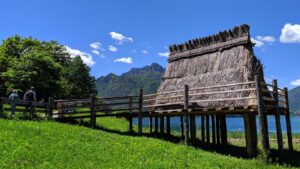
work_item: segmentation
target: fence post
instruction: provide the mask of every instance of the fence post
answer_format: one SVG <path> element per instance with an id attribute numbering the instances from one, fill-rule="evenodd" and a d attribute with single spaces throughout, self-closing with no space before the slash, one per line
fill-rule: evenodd
<path id="1" fill-rule="evenodd" d="M 266 113 L 264 107 L 264 102 L 262 97 L 263 97 L 261 90 L 261 79 L 259 75 L 255 75 L 256 92 L 257 96 L 258 113 L 259 119 L 259 126 L 261 137 L 261 143 L 265 154 L 268 160 L 270 152 L 269 140 L 268 131 L 267 118 Z"/>
<path id="2" fill-rule="evenodd" d="M 189 93 L 188 85 L 185 85 L 184 88 L 184 110 L 183 108 L 184 114 L 184 124 L 185 122 L 184 126 L 185 140 L 185 144 L 188 145 L 189 143 L 189 127 L 188 110 L 189 96 L 188 91 Z"/>
<path id="3" fill-rule="evenodd" d="M 92 94 L 91 97 L 90 109 L 91 117 L 91 127 L 94 128 L 96 127 L 96 121 L 95 106 L 95 98 L 96 100 L 95 95 Z"/>
<path id="4" fill-rule="evenodd" d="M 139 100 L 139 105 L 138 120 L 138 133 L 141 137 L 142 133 L 142 120 L 143 106 L 143 89 L 140 89 Z"/>
<path id="5" fill-rule="evenodd" d="M 205 143 L 205 121 L 204 114 L 201 114 L 201 139 L 202 143 Z"/>
<path id="6" fill-rule="evenodd" d="M 273 91 L 273 97 L 276 101 L 275 106 L 275 116 L 276 130 L 277 136 L 278 150 L 279 154 L 278 155 L 279 160 L 281 160 L 282 155 L 283 151 L 283 145 L 282 134 L 282 130 L 280 120 L 280 113 L 279 109 L 278 90 L 277 80 L 276 79 L 272 81 Z"/>
<path id="7" fill-rule="evenodd" d="M 133 121 L 132 106 L 132 97 L 129 97 L 129 103 L 128 107 L 129 111 L 129 132 L 132 136 L 133 132 Z"/>
<path id="8" fill-rule="evenodd" d="M 289 107 L 288 91 L 288 89 L 285 86 L 284 90 L 283 88 L 285 97 L 287 112 L 286 113 L 286 123 L 287 133 L 288 141 L 289 151 L 293 151 L 292 135 L 291 126 L 290 114 Z"/>
<path id="9" fill-rule="evenodd" d="M 54 107 L 53 98 L 51 97 L 49 97 L 48 104 L 48 109 L 47 116 L 48 120 L 52 120 L 53 112 L 53 105 Z"/>
<path id="10" fill-rule="evenodd" d="M 1 96 L 0 99 L 0 118 L 3 118 L 3 102 Z"/>

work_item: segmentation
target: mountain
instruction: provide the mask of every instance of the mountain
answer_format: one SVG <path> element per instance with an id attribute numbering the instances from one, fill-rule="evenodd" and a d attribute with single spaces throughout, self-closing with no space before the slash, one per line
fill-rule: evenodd
<path id="1" fill-rule="evenodd" d="M 291 112 L 299 114 L 300 112 L 300 86 L 298 87 L 297 87 L 293 89 L 289 90 L 289 100 L 290 110 Z"/>
<path id="2" fill-rule="evenodd" d="M 157 90 L 161 81 L 161 79 L 165 70 L 162 66 L 156 63 L 154 63 L 149 66 L 147 66 L 140 68 L 133 68 L 127 72 L 119 76 L 115 74 L 111 73 L 106 76 L 102 76 L 97 79 L 96 82 L 96 86 L 98 91 L 98 95 L 102 97 L 122 96 L 131 95 L 138 95 L 140 87 L 144 89 L 144 94 L 156 93 Z"/>

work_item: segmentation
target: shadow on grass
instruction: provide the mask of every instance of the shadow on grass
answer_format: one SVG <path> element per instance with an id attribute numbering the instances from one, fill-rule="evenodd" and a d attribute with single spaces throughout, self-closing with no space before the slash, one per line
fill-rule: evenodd
<path id="1" fill-rule="evenodd" d="M 247 153 L 246 147 L 242 147 L 234 145 L 229 144 L 225 145 L 219 144 L 221 145 L 214 145 L 210 143 L 203 142 L 199 139 L 197 139 L 194 144 L 190 144 L 190 146 L 201 149 L 205 151 L 213 152 L 234 157 L 247 159 L 256 158 L 260 158 L 259 155 L 255 157 L 249 157 Z M 294 167 L 300 167 L 300 152 L 298 151 L 291 151 L 285 150 L 283 151 L 282 160 L 280 163 L 278 160 L 278 151 L 275 149 L 271 149 L 270 161 L 277 163 Z M 153 132 L 152 134 L 148 133 L 143 133 L 142 136 L 152 138 L 154 138 L 167 141 L 178 144 L 184 144 L 184 138 L 180 136 L 177 136 L 158 133 Z M 132 137 L 140 136 L 139 134 L 135 132 L 131 133 L 128 131 L 122 131 L 118 130 L 110 129 L 100 126 L 95 126 L 95 128 L 93 129 L 99 130 L 110 133 L 119 134 L 117 135 L 134 136 Z M 81 121 L 71 120 L 65 121 L 66 120 L 60 122 L 62 122 L 71 124 L 75 124 L 87 127 L 92 127 L 90 123 L 86 121 Z"/>

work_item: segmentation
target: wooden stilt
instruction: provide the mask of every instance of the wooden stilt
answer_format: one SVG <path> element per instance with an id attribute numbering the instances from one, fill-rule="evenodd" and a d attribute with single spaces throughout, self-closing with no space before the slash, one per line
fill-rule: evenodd
<path id="1" fill-rule="evenodd" d="M 223 146 L 226 146 L 227 144 L 227 127 L 226 120 L 226 116 L 225 114 L 221 114 L 220 117 L 220 121 L 221 137 L 221 142 Z"/>
<path id="2" fill-rule="evenodd" d="M 275 117 L 276 131 L 278 147 L 278 156 L 280 162 L 282 158 L 283 148 L 282 131 L 280 119 L 280 117 L 279 105 L 278 98 L 278 91 L 277 80 L 273 80 L 272 82 L 273 90 L 273 99 L 275 99 L 276 100 L 275 107 L 276 105 L 275 110 Z"/>
<path id="3" fill-rule="evenodd" d="M 210 143 L 210 131 L 209 120 L 209 116 L 207 113 L 206 118 L 206 142 L 209 143 Z"/>
<path id="4" fill-rule="evenodd" d="M 201 115 L 201 140 L 204 144 L 205 140 L 205 122 L 204 115 Z"/>
<path id="5" fill-rule="evenodd" d="M 167 125 L 166 128 L 167 126 L 167 136 L 169 137 L 171 135 L 170 130 L 170 114 L 168 113 L 166 117 L 166 121 Z"/>
<path id="6" fill-rule="evenodd" d="M 164 135 L 164 114 L 163 112 L 160 116 L 160 136 L 163 137 Z"/>
<path id="7" fill-rule="evenodd" d="M 132 105 L 132 99 L 133 98 L 129 97 L 129 101 L 128 108 L 130 113 L 129 114 L 129 119 L 128 117 L 129 125 L 129 132 L 132 136 L 133 132 L 133 120 Z"/>
<path id="8" fill-rule="evenodd" d="M 143 105 L 143 89 L 140 89 L 139 101 L 139 105 L 138 120 L 138 134 L 141 135 L 142 135 L 142 119 Z"/>
<path id="9" fill-rule="evenodd" d="M 286 105 L 286 109 L 287 111 L 285 116 L 286 120 L 287 135 L 288 139 L 288 143 L 289 151 L 293 151 L 292 133 L 291 128 L 291 123 L 290 116 L 289 105 L 288 92 L 287 88 L 282 89 L 284 90 Z"/>
<path id="10" fill-rule="evenodd" d="M 183 117 L 184 116 L 180 115 L 180 122 L 181 134 L 182 140 L 184 137 L 184 130 Z"/>
<path id="11" fill-rule="evenodd" d="M 158 134 L 158 114 L 155 114 L 155 133 Z"/>
<path id="12" fill-rule="evenodd" d="M 264 152 L 267 158 L 266 161 L 269 157 L 270 153 L 269 139 L 268 132 L 267 118 L 266 113 L 264 107 L 264 103 L 262 98 L 263 96 L 261 90 L 261 81 L 260 76 L 256 75 L 255 76 L 256 87 L 257 97 L 258 112 L 259 120 L 259 125 L 261 137 L 261 143 L 264 150 Z"/>
<path id="13" fill-rule="evenodd" d="M 254 114 L 250 112 L 244 114 L 244 120 L 245 134 L 246 146 L 247 152 L 249 156 L 250 157 L 254 157 L 256 155 L 257 151 L 257 140 L 256 129 L 255 114 Z"/>
<path id="14" fill-rule="evenodd" d="M 91 114 L 91 127 L 94 128 L 96 127 L 96 117 L 95 104 L 96 98 L 92 93 L 91 98 L 90 112 Z"/>
<path id="15" fill-rule="evenodd" d="M 152 112 L 150 112 L 149 115 L 149 133 L 152 134 L 153 130 L 153 121 Z"/>
<path id="16" fill-rule="evenodd" d="M 212 133 L 212 144 L 215 145 L 216 143 L 215 128 L 215 117 L 213 113 L 211 115 L 211 119 Z"/>
<path id="17" fill-rule="evenodd" d="M 184 126 L 185 142 L 186 145 L 190 144 L 189 143 L 189 129 L 188 108 L 189 97 L 188 96 L 188 85 L 185 85 L 184 88 L 184 109 L 183 107 L 184 113 L 184 124 L 185 122 Z"/>
<path id="18" fill-rule="evenodd" d="M 216 115 L 216 137 L 217 145 L 220 145 L 220 120 L 219 116 L 221 115 L 217 114 Z"/>
<path id="19" fill-rule="evenodd" d="M 190 129 L 191 141 L 193 145 L 196 143 L 196 125 L 195 122 L 196 124 L 195 119 L 195 115 L 190 115 Z"/>

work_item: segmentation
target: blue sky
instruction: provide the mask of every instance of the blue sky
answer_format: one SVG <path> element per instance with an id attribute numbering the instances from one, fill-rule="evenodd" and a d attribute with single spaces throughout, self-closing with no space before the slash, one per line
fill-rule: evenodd
<path id="1" fill-rule="evenodd" d="M 300 84 L 300 35 L 300 18 L 299 11 L 300 1 L 293 0 L 279 1 L 250 1 L 244 2 L 236 0 L 220 1 L 213 0 L 205 1 L 191 0 L 187 1 L 171 0 L 144 0 L 109 0 L 105 1 L 95 0 L 42 0 L 0 0 L 0 39 L 3 40 L 13 35 L 30 36 L 42 40 L 55 40 L 64 45 L 73 54 L 81 54 L 83 58 L 92 69 L 92 74 L 97 77 L 111 73 L 121 74 L 133 67 L 141 67 L 156 62 L 163 66 L 167 65 L 167 57 L 163 56 L 168 52 L 167 48 L 170 44 L 183 42 L 190 39 L 209 35 L 245 23 L 251 25 L 251 35 L 256 43 L 255 53 L 262 61 L 265 67 L 265 76 L 267 80 L 277 78 L 280 85 L 292 88 Z"/>

